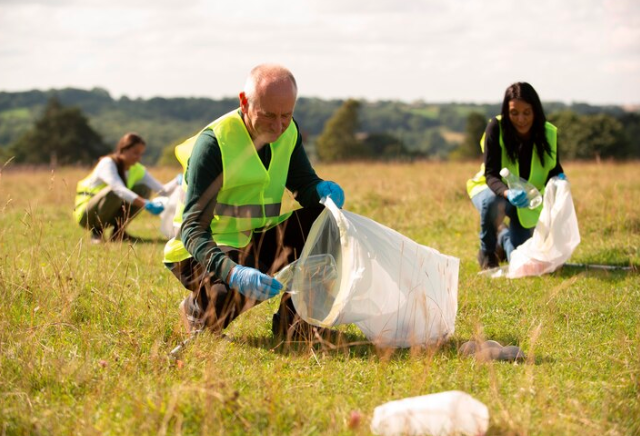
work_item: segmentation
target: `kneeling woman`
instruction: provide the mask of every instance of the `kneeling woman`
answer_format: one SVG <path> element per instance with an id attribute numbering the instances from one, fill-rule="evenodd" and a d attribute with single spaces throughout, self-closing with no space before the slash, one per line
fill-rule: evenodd
<path id="1" fill-rule="evenodd" d="M 474 205 L 480 213 L 480 250 L 477 258 L 482 270 L 499 266 L 500 260 L 509 259 L 512 251 L 531 237 L 539 217 L 542 206 L 532 210 L 528 208 L 529 202 L 524 191 L 517 189 L 509 189 L 500 175 L 501 169 L 507 167 L 511 173 L 529 181 L 542 193 L 547 182 L 551 177 L 557 176 L 565 178 L 558 157 L 557 128 L 547 121 L 538 95 L 530 83 L 518 82 L 508 87 L 503 100 L 501 114 L 490 121 L 480 144 L 484 154 L 484 162 L 478 174 L 467 182 L 467 191 Z M 509 216 L 509 228 L 503 225 L 504 216 Z"/>
<path id="2" fill-rule="evenodd" d="M 146 147 L 145 141 L 135 133 L 127 133 L 119 141 L 114 153 L 102 157 L 91 173 L 77 184 L 74 217 L 81 226 L 90 230 L 92 242 L 101 243 L 103 234 L 107 228 L 113 227 L 111 240 L 132 239 L 123 229 L 142 207 L 151 214 L 159 215 L 165 207 L 159 201 L 148 201 L 152 191 L 166 196 L 179 184 L 176 178 L 164 186 L 152 176 L 140 162 Z"/>

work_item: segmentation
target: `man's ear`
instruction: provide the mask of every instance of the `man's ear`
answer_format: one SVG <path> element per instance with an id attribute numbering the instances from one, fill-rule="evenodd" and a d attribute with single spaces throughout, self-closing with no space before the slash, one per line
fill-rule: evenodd
<path id="1" fill-rule="evenodd" d="M 240 92 L 239 95 L 240 106 L 243 113 L 247 113 L 248 109 L 248 100 L 246 96 L 245 92 Z"/>

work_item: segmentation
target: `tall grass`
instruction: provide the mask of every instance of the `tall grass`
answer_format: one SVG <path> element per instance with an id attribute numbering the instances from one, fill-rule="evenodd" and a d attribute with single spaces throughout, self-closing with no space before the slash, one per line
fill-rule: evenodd
<path id="1" fill-rule="evenodd" d="M 163 244 L 156 217 L 142 215 L 131 224 L 130 232 L 153 242 L 93 245 L 71 217 L 75 185 L 85 171 L 67 168 L 54 171 L 5 169 L 0 175 L 0 434 L 16 435 L 105 434 L 223 434 L 366 435 L 374 407 L 387 401 L 453 389 L 464 390 L 488 405 L 491 414 L 490 435 L 541 435 L 560 434 L 613 435 L 640 434 L 640 279 L 637 272 L 568 267 L 544 277 L 510 280 L 479 277 L 476 260 L 478 216 L 465 194 L 464 181 L 477 171 L 477 164 L 418 163 L 410 164 L 354 164 L 316 167 L 321 177 L 339 182 L 347 194 L 346 208 L 388 226 L 421 243 L 461 259 L 458 315 L 454 340 L 439 349 L 378 350 L 353 326 L 341 326 L 353 345 L 337 347 L 326 344 L 285 344 L 271 337 L 270 320 L 278 299 L 260 305 L 232 323 L 225 338 L 201 334 L 174 360 L 168 353 L 185 338 L 178 320 L 177 306 L 186 293 L 161 263 Z M 637 163 L 565 164 L 570 179 L 583 241 L 570 261 L 575 264 L 640 265 L 640 167 Z M 482 362 L 457 356 L 458 345 L 478 336 L 521 347 L 528 356 L 525 364 Z M 173 170 L 158 168 L 154 172 L 160 179 L 173 177 Z"/>

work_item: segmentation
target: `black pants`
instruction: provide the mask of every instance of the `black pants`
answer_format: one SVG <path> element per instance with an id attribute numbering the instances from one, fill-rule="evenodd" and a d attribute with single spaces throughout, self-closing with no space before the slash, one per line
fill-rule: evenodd
<path id="1" fill-rule="evenodd" d="M 166 265 L 180 281 L 191 293 L 185 302 L 187 313 L 199 319 L 207 329 L 219 332 L 228 326 L 237 316 L 258 304 L 259 301 L 248 298 L 228 286 L 224 280 L 206 271 L 206 267 L 191 257 L 182 261 Z M 263 233 L 254 233 L 253 238 L 249 245 L 241 249 L 221 247 L 232 260 L 239 264 L 256 268 L 267 274 L 273 274 L 299 257 L 313 222 L 322 211 L 323 207 L 316 207 L 296 210 L 288 220 Z M 283 293 L 278 311 L 274 316 L 274 334 L 284 335 L 293 324 L 305 324 L 296 313 L 289 294 Z"/>

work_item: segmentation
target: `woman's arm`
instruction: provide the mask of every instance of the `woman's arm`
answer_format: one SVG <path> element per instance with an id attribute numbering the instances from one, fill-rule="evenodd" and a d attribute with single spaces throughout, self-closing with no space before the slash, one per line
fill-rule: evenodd
<path id="1" fill-rule="evenodd" d="M 109 157 L 102 158 L 97 165 L 95 171 L 96 178 L 108 185 L 115 194 L 126 202 L 141 207 L 145 205 L 146 201 L 134 192 L 128 189 L 118 174 L 117 167 L 113 159 Z"/>
<path id="2" fill-rule="evenodd" d="M 159 196 L 167 196 L 171 194 L 175 189 L 178 185 L 178 179 L 174 178 L 170 181 L 165 184 L 163 184 L 156 179 L 147 169 L 144 175 L 140 182 L 141 183 L 149 187 L 152 191 L 156 192 Z"/>

